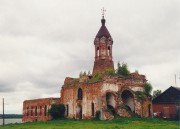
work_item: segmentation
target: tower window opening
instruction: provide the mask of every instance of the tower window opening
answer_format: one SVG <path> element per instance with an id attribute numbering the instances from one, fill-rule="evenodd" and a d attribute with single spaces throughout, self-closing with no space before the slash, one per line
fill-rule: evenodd
<path id="1" fill-rule="evenodd" d="M 110 56 L 110 45 L 108 48 L 108 56 Z"/>
<path id="2" fill-rule="evenodd" d="M 97 47 L 97 56 L 99 56 L 99 47 Z"/>

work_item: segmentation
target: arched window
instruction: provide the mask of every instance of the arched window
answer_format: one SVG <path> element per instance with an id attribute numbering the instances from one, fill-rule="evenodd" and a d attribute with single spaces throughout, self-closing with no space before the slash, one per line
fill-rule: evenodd
<path id="1" fill-rule="evenodd" d="M 44 116 L 48 115 L 47 114 L 47 106 L 45 106 L 44 109 Z"/>
<path id="2" fill-rule="evenodd" d="M 97 56 L 99 56 L 99 47 L 97 47 Z"/>
<path id="3" fill-rule="evenodd" d="M 110 46 L 108 46 L 108 56 L 112 55 L 110 53 Z"/>
<path id="4" fill-rule="evenodd" d="M 80 87 L 78 90 L 78 100 L 82 100 L 83 94 L 82 89 Z"/>
<path id="5" fill-rule="evenodd" d="M 94 103 L 92 101 L 91 106 L 92 116 L 94 116 Z"/>

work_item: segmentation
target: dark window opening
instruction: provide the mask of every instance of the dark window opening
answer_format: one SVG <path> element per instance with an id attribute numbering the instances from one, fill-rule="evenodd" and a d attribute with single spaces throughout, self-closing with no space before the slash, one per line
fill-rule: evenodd
<path id="1" fill-rule="evenodd" d="M 40 106 L 40 117 L 42 114 L 42 106 Z"/>
<path id="2" fill-rule="evenodd" d="M 82 100 L 83 94 L 82 89 L 80 87 L 78 90 L 78 100 Z"/>
<path id="3" fill-rule="evenodd" d="M 66 113 L 67 117 L 69 113 L 69 107 L 70 106 L 66 105 L 67 113 L 66 111 L 67 115 Z"/>
<path id="4" fill-rule="evenodd" d="M 148 107 L 148 113 L 150 114 L 148 114 L 150 118 L 151 114 L 151 104 L 149 104 Z"/>
<path id="5" fill-rule="evenodd" d="M 37 105 L 35 108 L 35 116 L 37 116 Z"/>
<path id="6" fill-rule="evenodd" d="M 94 116 L 94 103 L 91 103 L 92 116 Z"/>
<path id="7" fill-rule="evenodd" d="M 33 116 L 33 107 L 31 107 L 31 116 Z"/>
<path id="8" fill-rule="evenodd" d="M 47 106 L 45 106 L 44 109 L 44 116 L 48 115 L 47 114 Z"/>

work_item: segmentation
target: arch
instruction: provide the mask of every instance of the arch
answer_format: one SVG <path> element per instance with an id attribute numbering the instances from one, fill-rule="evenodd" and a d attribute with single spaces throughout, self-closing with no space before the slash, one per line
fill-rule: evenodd
<path id="1" fill-rule="evenodd" d="M 82 119 L 82 106 L 78 104 L 76 108 L 76 119 Z"/>
<path id="2" fill-rule="evenodd" d="M 78 96 L 78 100 L 82 100 L 83 96 L 83 92 L 81 88 L 78 88 L 78 94 L 77 98 Z"/>
<path id="3" fill-rule="evenodd" d="M 106 100 L 107 108 L 110 112 L 111 111 L 112 114 L 115 115 L 115 109 L 116 101 L 115 100 L 116 98 L 114 94 L 110 92 L 107 92 L 106 95 Z"/>
<path id="4" fill-rule="evenodd" d="M 134 112 L 135 105 L 134 104 L 134 97 L 131 91 L 127 90 L 124 90 L 121 95 L 122 100 L 125 105 L 128 106 L 129 109 L 133 112 Z"/>
<path id="5" fill-rule="evenodd" d="M 91 112 L 92 114 L 90 115 L 94 116 L 94 103 L 92 101 L 91 106 Z"/>

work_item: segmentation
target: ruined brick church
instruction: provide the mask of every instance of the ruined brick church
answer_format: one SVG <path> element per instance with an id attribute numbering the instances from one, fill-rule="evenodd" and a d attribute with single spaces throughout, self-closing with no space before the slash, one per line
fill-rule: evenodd
<path id="1" fill-rule="evenodd" d="M 139 91 L 144 92 L 144 85 L 147 81 L 144 75 L 141 75 L 137 73 L 132 73 L 127 76 L 119 75 L 111 76 L 105 75 L 99 80 L 93 81 L 93 75 L 97 73 L 104 73 L 108 69 L 114 70 L 113 55 L 112 57 L 113 40 L 108 30 L 105 25 L 106 21 L 103 16 L 101 20 L 101 26 L 94 40 L 95 58 L 93 70 L 92 74 L 83 76 L 76 78 L 66 77 L 63 85 L 60 92 L 60 98 L 48 98 L 29 100 L 25 100 L 23 103 L 23 122 L 32 121 L 45 121 L 53 118 L 48 114 L 48 110 L 51 106 L 51 104 L 57 103 L 61 103 L 65 105 L 66 111 L 64 116 L 68 118 L 81 119 L 89 119 L 94 118 L 96 113 L 99 112 L 101 120 L 113 119 L 115 115 L 122 116 L 130 117 L 133 113 L 143 117 L 147 117 L 152 116 L 152 103 L 151 98 L 147 98 L 143 101 L 139 99 L 136 93 Z"/>

